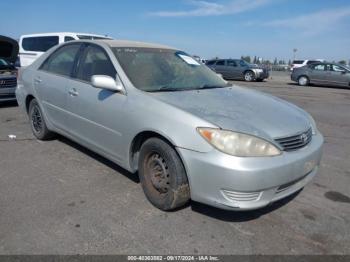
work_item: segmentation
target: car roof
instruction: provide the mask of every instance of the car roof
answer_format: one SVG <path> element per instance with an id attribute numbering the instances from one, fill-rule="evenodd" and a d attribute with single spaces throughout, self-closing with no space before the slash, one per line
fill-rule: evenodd
<path id="1" fill-rule="evenodd" d="M 49 32 L 47 33 L 39 33 L 31 34 L 21 35 L 20 39 L 21 38 L 31 37 L 44 36 L 48 36 L 65 35 L 84 35 L 88 36 L 103 37 L 110 38 L 111 40 L 111 37 L 103 35 L 87 33 L 75 32 Z"/>
<path id="2" fill-rule="evenodd" d="M 121 47 L 148 48 L 157 48 L 166 49 L 179 50 L 176 48 L 164 45 L 151 43 L 142 42 L 125 40 L 91 40 L 89 41 L 100 43 L 104 43 L 110 46 L 111 47 Z"/>

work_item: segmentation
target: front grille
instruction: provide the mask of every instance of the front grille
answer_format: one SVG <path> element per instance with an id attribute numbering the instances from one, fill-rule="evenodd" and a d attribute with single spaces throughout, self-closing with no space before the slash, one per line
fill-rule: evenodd
<path id="1" fill-rule="evenodd" d="M 0 78 L 0 88 L 12 88 L 17 86 L 17 79 L 15 78 Z"/>
<path id="2" fill-rule="evenodd" d="M 312 139 L 312 130 L 310 127 L 308 130 L 302 133 L 299 133 L 299 134 L 287 137 L 275 139 L 276 142 L 282 147 L 284 151 L 291 151 L 296 150 L 302 148 L 308 144 L 309 144 Z"/>
<path id="3" fill-rule="evenodd" d="M 261 194 L 261 192 L 238 192 L 226 190 L 222 190 L 222 191 L 227 198 L 234 201 L 254 201 L 258 200 Z"/>

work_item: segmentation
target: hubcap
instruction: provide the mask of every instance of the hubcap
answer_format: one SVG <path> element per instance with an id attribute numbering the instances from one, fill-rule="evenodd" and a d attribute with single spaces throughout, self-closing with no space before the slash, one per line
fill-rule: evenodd
<path id="1" fill-rule="evenodd" d="M 149 157 L 147 161 L 147 167 L 150 178 L 151 181 L 154 188 L 160 193 L 167 193 L 169 189 L 170 180 L 169 177 L 170 177 L 167 164 L 163 157 L 161 157 L 158 153 L 154 153 L 149 156 Z"/>
<path id="2" fill-rule="evenodd" d="M 304 77 L 301 77 L 299 80 L 299 84 L 302 85 L 306 85 L 307 81 L 308 80 Z"/>
<path id="3" fill-rule="evenodd" d="M 246 73 L 245 76 L 245 80 L 248 81 L 252 81 L 253 77 L 251 73 Z"/>
<path id="4" fill-rule="evenodd" d="M 37 133 L 41 132 L 42 128 L 42 119 L 40 111 L 38 107 L 39 106 L 34 106 L 32 110 L 32 115 L 31 119 L 32 121 L 32 125 L 34 129 Z"/>

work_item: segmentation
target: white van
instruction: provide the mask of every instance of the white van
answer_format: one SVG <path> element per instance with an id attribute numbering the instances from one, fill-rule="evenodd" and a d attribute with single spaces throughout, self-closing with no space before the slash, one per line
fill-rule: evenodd
<path id="1" fill-rule="evenodd" d="M 315 59 L 311 60 L 293 60 L 290 70 L 293 71 L 293 69 L 301 67 L 307 65 L 318 62 L 324 62 L 324 59 Z"/>
<path id="2" fill-rule="evenodd" d="M 106 36 L 100 35 L 83 33 L 65 32 L 58 32 L 56 33 L 45 33 L 39 34 L 21 35 L 19 42 L 19 57 L 21 66 L 27 66 L 34 62 L 38 57 L 44 53 L 49 49 L 54 46 L 61 43 L 73 40 L 86 39 L 92 39 L 90 40 L 99 39 L 113 39 Z"/>

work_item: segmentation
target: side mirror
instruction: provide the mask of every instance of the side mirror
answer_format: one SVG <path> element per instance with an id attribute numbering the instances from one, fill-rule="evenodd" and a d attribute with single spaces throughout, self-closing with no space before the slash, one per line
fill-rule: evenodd
<path id="1" fill-rule="evenodd" d="M 123 87 L 118 77 L 116 78 L 119 80 L 116 80 L 109 76 L 105 75 L 93 75 L 91 78 L 91 82 L 94 87 L 98 88 L 105 89 L 117 92 L 123 92 Z"/>

